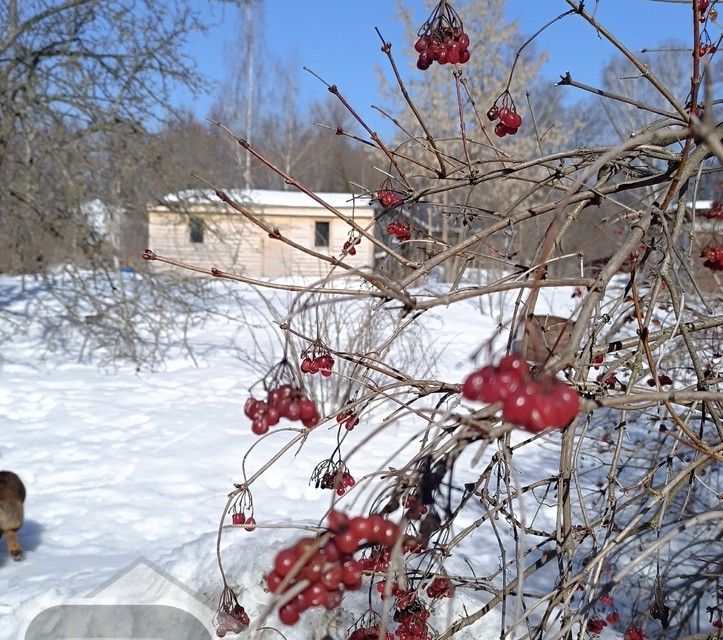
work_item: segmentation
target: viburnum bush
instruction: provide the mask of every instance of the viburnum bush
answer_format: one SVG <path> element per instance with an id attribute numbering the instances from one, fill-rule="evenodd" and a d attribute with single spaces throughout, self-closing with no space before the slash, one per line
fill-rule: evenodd
<path id="1" fill-rule="evenodd" d="M 597 20 L 592 9 L 575 0 L 565 0 L 570 10 L 550 21 L 581 20 L 623 54 L 663 107 L 595 89 L 604 100 L 624 102 L 652 115 L 648 128 L 626 132 L 622 142 L 547 151 L 535 124 L 534 97 L 527 99 L 525 126 L 510 93 L 520 52 L 535 38 L 545 38 L 544 26 L 516 52 L 508 78 L 489 94 L 500 96 L 491 105 L 477 98 L 465 73 L 485 57 L 484 42 L 463 26 L 465 2 L 441 1 L 418 30 L 417 40 L 400 46 L 412 73 L 447 73 L 456 91 L 456 108 L 440 120 L 459 122 L 457 135 L 438 135 L 407 87 L 393 44 L 382 39 L 382 51 L 392 65 L 406 119 L 397 139 L 383 141 L 352 107 L 335 84 L 327 87 L 366 129 L 380 178 L 363 195 L 378 207 L 375 229 L 359 226 L 267 158 L 262 149 L 230 132 L 239 147 L 293 187 L 315 198 L 348 227 L 348 241 L 324 255 L 278 228 L 270 238 L 327 265 L 329 276 L 311 284 L 273 284 L 294 294 L 287 312 L 277 319 L 284 354 L 250 392 L 240 421 L 262 440 L 284 434 L 285 442 L 230 492 L 220 534 L 254 535 L 277 524 L 251 498 L 259 477 L 277 472 L 283 453 L 294 450 L 300 460 L 310 442 L 331 442 L 323 460 L 315 460 L 309 490 L 328 491 L 329 509 L 313 516 L 318 526 L 304 525 L 255 581 L 266 586 L 269 606 L 247 621 L 245 593 L 229 585 L 229 575 L 247 569 L 220 564 L 224 584 L 218 612 L 219 633 L 310 624 L 319 638 L 410 640 L 491 637 L 522 638 L 593 638 L 612 629 L 627 640 L 688 635 L 719 628 L 723 610 L 721 471 L 723 452 L 722 334 L 721 291 L 700 276 L 720 270 L 719 250 L 688 205 L 704 163 L 721 156 L 723 128 L 712 119 L 716 97 L 701 58 L 718 55 L 706 45 L 715 26 L 717 2 L 691 1 L 689 95 L 677 95 Z M 459 309 L 505 291 L 511 296 L 498 321 L 464 327 L 463 339 L 443 333 Z M 437 347 L 455 365 L 421 374 L 414 364 Z M 400 357 L 395 348 L 421 325 L 430 334 L 411 357 Z M 376 255 L 374 266 L 357 269 L 345 257 L 368 242 Z M 208 276 L 258 284 L 241 275 L 214 268 Z M 545 295 L 556 295 L 555 315 L 541 315 Z M 592 260 L 583 249 L 606 245 L 609 254 Z M 219 187 L 214 192 L 231 209 L 244 209 Z M 147 250 L 143 258 L 190 267 Z M 589 92 L 566 73 L 559 85 Z"/>

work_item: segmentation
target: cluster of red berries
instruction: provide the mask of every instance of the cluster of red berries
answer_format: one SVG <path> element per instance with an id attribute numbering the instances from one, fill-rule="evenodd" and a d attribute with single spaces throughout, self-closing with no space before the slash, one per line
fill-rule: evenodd
<path id="1" fill-rule="evenodd" d="M 268 432 L 270 427 L 278 424 L 281 418 L 286 418 L 292 421 L 301 421 L 305 428 L 312 428 L 319 424 L 320 416 L 314 402 L 303 394 L 300 388 L 295 388 L 288 384 L 283 384 L 278 387 L 269 389 L 266 402 L 249 396 L 244 407 L 244 414 L 252 420 L 252 431 L 257 435 L 262 435 Z"/>
<path id="2" fill-rule="evenodd" d="M 335 490 L 336 494 L 341 497 L 347 492 L 347 490 L 355 486 L 356 482 L 352 475 L 346 471 L 340 471 L 335 474 L 328 472 L 323 475 L 319 481 L 318 488 L 325 489 L 331 489 Z"/>
<path id="3" fill-rule="evenodd" d="M 603 630 L 608 624 L 612 625 L 618 623 L 620 619 L 619 613 L 615 610 L 614 599 L 608 594 L 603 594 L 598 600 L 598 604 L 605 606 L 614 608 L 603 617 L 590 619 L 587 623 L 586 628 L 589 633 L 595 636 L 601 634 Z M 633 632 L 641 630 L 633 628 Z M 600 616 L 604 615 L 601 611 Z"/>
<path id="4" fill-rule="evenodd" d="M 357 628 L 349 635 L 347 640 L 379 640 L 380 629 L 379 625 L 370 625 L 368 626 L 362 626 Z M 384 640 L 393 640 L 393 634 L 387 630 L 384 637 Z"/>
<path id="5" fill-rule="evenodd" d="M 470 41 L 468 34 L 464 32 L 463 24 L 459 16 L 448 1 L 438 3 L 433 11 L 418 32 L 419 37 L 414 46 L 419 55 L 416 66 L 421 70 L 427 70 L 435 60 L 441 65 L 448 64 L 464 64 L 469 61 L 470 57 L 469 47 Z"/>
<path id="6" fill-rule="evenodd" d="M 509 106 L 503 106 L 500 108 L 495 104 L 487 111 L 487 118 L 491 121 L 499 120 L 494 129 L 495 134 L 499 137 L 503 137 L 507 135 L 515 135 L 522 123 L 522 117 L 516 111 L 514 105 Z"/>
<path id="7" fill-rule="evenodd" d="M 441 65 L 450 64 L 464 64 L 468 62 L 471 56 L 469 50 L 470 39 L 461 26 L 451 27 L 447 26 L 435 32 L 428 32 L 421 35 L 413 47 L 419 54 L 416 67 L 421 70 L 427 70 L 435 60 Z"/>
<path id="8" fill-rule="evenodd" d="M 707 16 L 706 13 L 709 8 L 710 4 L 710 0 L 697 0 L 697 3 L 700 15 L 699 18 L 700 22 L 703 23 L 710 17 L 712 20 L 716 20 L 718 15 L 716 9 L 712 8 Z"/>
<path id="9" fill-rule="evenodd" d="M 377 192 L 375 197 L 384 208 L 391 208 L 403 204 L 405 200 L 404 195 L 391 189 L 382 189 Z"/>
<path id="10" fill-rule="evenodd" d="M 403 607 L 396 609 L 393 617 L 394 621 L 400 623 L 395 632 L 396 637 L 400 640 L 430 640 L 432 636 L 429 631 L 427 624 L 430 614 L 429 610 L 419 600 L 415 599 L 409 606 Z"/>
<path id="11" fill-rule="evenodd" d="M 357 251 L 355 245 L 361 244 L 361 237 L 357 237 L 355 238 L 351 238 L 345 241 L 344 245 L 342 250 L 351 256 L 356 255 Z"/>
<path id="12" fill-rule="evenodd" d="M 302 373 L 314 374 L 320 372 L 323 377 L 330 377 L 332 374 L 332 370 L 335 362 L 332 356 L 331 356 L 328 351 L 325 352 L 310 358 L 311 353 L 303 355 L 300 366 L 300 369 Z"/>
<path id="13" fill-rule="evenodd" d="M 340 460 L 327 459 L 318 464 L 313 471 L 311 475 L 311 482 L 317 488 L 335 490 L 338 496 L 342 496 L 357 483 L 344 463 Z"/>
<path id="14" fill-rule="evenodd" d="M 723 245 L 719 245 L 717 246 L 709 246 L 703 249 L 701 253 L 701 257 L 705 258 L 703 265 L 713 271 L 723 271 Z"/>
<path id="15" fill-rule="evenodd" d="M 405 241 L 411 239 L 411 231 L 410 227 L 407 223 L 399 222 L 393 222 L 388 224 L 387 228 L 387 232 L 391 235 L 395 237 L 400 241 Z"/>
<path id="16" fill-rule="evenodd" d="M 711 43 L 700 42 L 698 46 L 699 54 L 700 56 L 704 56 L 707 54 L 713 54 L 717 51 L 717 47 Z"/>
<path id="17" fill-rule="evenodd" d="M 371 554 L 367 557 L 363 557 L 358 560 L 359 565 L 365 573 L 384 573 L 389 570 L 391 557 L 391 548 L 384 546 L 376 546 L 371 549 Z M 402 542 L 401 549 L 403 553 L 412 553 L 416 554 L 424 551 L 427 545 L 425 541 L 419 538 L 409 535 L 405 535 Z"/>
<path id="18" fill-rule="evenodd" d="M 712 219 L 723 219 L 723 206 L 720 201 L 714 201 L 711 205 L 710 209 L 705 213 L 705 216 Z"/>
<path id="19" fill-rule="evenodd" d="M 355 412 L 351 410 L 347 411 L 340 412 L 336 417 L 337 423 L 344 426 L 347 431 L 353 430 L 355 426 L 359 425 L 359 418 Z"/>
<path id="20" fill-rule="evenodd" d="M 405 514 L 405 518 L 409 520 L 420 520 L 428 511 L 427 505 L 426 507 L 416 494 L 410 494 L 406 496 L 403 504 L 406 510 Z"/>
<path id="21" fill-rule="evenodd" d="M 302 612 L 312 607 L 337 608 L 341 601 L 343 590 L 358 590 L 362 585 L 363 568 L 359 561 L 353 558 L 353 554 L 364 544 L 380 545 L 388 548 L 395 544 L 400 534 L 398 526 L 379 515 L 362 516 L 350 518 L 341 512 L 331 511 L 328 517 L 329 539 L 322 544 L 318 538 L 309 537 L 301 539 L 292 547 L 281 550 L 275 557 L 273 570 L 267 576 L 268 590 L 275 594 L 281 594 L 304 579 L 310 584 L 300 593 L 295 596 L 279 610 L 279 617 L 282 623 L 292 625 L 298 621 Z"/>
<path id="22" fill-rule="evenodd" d="M 603 629 L 607 626 L 607 622 L 602 619 L 591 619 L 587 621 L 586 630 L 592 635 L 598 635 L 602 633 Z"/>
<path id="23" fill-rule="evenodd" d="M 454 587 L 448 578 L 441 577 L 437 577 L 427 588 L 426 592 L 428 597 L 433 598 L 450 598 L 454 596 Z"/>
<path id="24" fill-rule="evenodd" d="M 216 630 L 216 635 L 222 639 L 228 632 L 235 633 L 240 633 L 249 627 L 250 623 L 250 619 L 243 606 L 236 604 L 228 611 L 221 611 L 218 615 L 218 626 Z"/>
<path id="25" fill-rule="evenodd" d="M 416 598 L 414 591 L 408 591 L 399 586 L 399 585 L 396 581 L 392 581 L 390 590 L 391 596 L 397 599 L 396 607 L 402 607 L 407 606 L 413 602 Z M 387 588 L 387 580 L 382 580 L 376 583 L 376 589 L 381 598 L 385 600 L 385 592 Z"/>
<path id="26" fill-rule="evenodd" d="M 463 396 L 470 400 L 488 403 L 503 402 L 502 415 L 503 419 L 535 433 L 551 428 L 566 429 L 580 410 L 580 397 L 576 390 L 550 375 L 539 375 L 535 378 L 531 377 L 528 363 L 520 355 L 508 355 L 501 360 L 498 366 L 487 365 L 469 375 L 463 383 L 462 392 Z"/>
<path id="27" fill-rule="evenodd" d="M 253 531 L 256 527 L 256 523 L 255 519 L 252 515 L 247 518 L 244 512 L 236 512 L 232 514 L 232 524 L 236 526 L 243 526 L 248 531 Z"/>
<path id="28" fill-rule="evenodd" d="M 644 632 L 641 628 L 637 627 L 630 627 L 625 631 L 623 636 L 624 640 L 645 640 L 646 636 Z"/>

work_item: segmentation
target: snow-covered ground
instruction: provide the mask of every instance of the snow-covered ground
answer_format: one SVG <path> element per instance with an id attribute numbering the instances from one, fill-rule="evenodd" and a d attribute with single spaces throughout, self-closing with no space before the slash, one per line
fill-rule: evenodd
<path id="1" fill-rule="evenodd" d="M 237 287 L 245 307 L 243 321 L 229 302 L 228 318 L 216 317 L 190 329 L 187 339 L 196 352 L 196 365 L 180 350 L 153 372 L 119 360 L 113 368 L 75 362 L 60 350 L 48 354 L 39 328 L 5 342 L 0 360 L 0 468 L 17 471 L 27 486 L 26 522 L 19 535 L 26 552 L 25 562 L 15 563 L 0 549 L 0 639 L 15 638 L 26 622 L 45 607 L 90 594 L 140 557 L 145 557 L 195 592 L 214 609 L 221 584 L 215 561 L 216 531 L 227 495 L 242 478 L 242 457 L 256 441 L 242 407 L 258 374 L 242 354 L 254 352 L 253 339 L 268 340 L 266 303 L 250 288 Z M 255 532 L 230 527 L 224 531 L 223 548 L 229 580 L 253 619 L 269 600 L 261 585 L 277 549 L 301 535 L 293 526 L 317 524 L 331 502 L 330 494 L 308 485 L 312 469 L 336 444 L 335 422 L 314 429 L 302 449 L 291 450 L 253 485 L 256 521 L 261 525 Z M 468 357 L 493 333 L 498 320 L 473 300 L 428 313 L 422 322 L 428 334 L 424 353 L 441 379 L 457 382 L 472 368 Z M 411 420 L 402 420 L 377 435 L 374 446 L 347 461 L 357 479 L 378 470 L 392 451 L 419 429 Z M 516 463 L 542 477 L 554 473 L 559 439 L 554 433 L 522 451 Z M 246 463 L 251 473 L 297 434 L 283 429 L 256 446 Z M 500 564 L 498 546 L 473 535 L 457 561 L 472 553 L 478 565 L 490 569 Z M 544 292 L 538 310 L 562 314 L 575 308 L 570 291 Z M 363 611 L 366 594 L 360 593 L 347 597 L 336 625 L 342 631 L 354 622 L 354 610 Z M 456 638 L 498 638 L 498 616 L 494 613 Z M 293 632 L 283 631 L 289 639 L 310 637 L 308 629 L 323 613 L 306 613 Z M 339 502 L 341 506 L 362 510 L 366 482 Z M 486 598 L 473 594 L 455 599 L 455 610 L 475 610 Z M 16 297 L 18 280 L 2 278 L 0 301 Z M 349 438 L 356 443 L 374 426 L 367 417 Z M 509 320 L 515 296 L 508 294 L 496 307 Z M 445 605 L 437 612 L 435 627 L 444 630 L 449 612 Z M 460 528 L 480 516 L 480 507 L 460 517 Z M 4 308 L 22 310 L 24 302 L 20 296 Z M 460 474 L 475 474 L 468 458 Z M 278 293 L 274 299 L 281 307 L 286 294 Z M 133 589 L 126 588 L 123 597 L 133 599 Z M 287 528 L 266 528 L 262 525 L 291 525 Z M 137 585 L 140 598 L 148 585 Z M 554 522 L 554 506 L 548 517 Z"/>

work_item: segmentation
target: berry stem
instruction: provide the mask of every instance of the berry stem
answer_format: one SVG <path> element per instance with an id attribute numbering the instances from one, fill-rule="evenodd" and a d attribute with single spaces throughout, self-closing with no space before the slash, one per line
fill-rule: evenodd
<path id="1" fill-rule="evenodd" d="M 439 163 L 440 167 L 438 174 L 438 178 L 444 178 L 447 174 L 447 169 L 441 154 L 430 131 L 421 115 L 417 109 L 401 77 L 397 66 L 391 52 L 391 44 L 384 39 L 378 27 L 374 28 L 383 44 L 382 50 L 387 56 L 400 89 L 405 100 L 412 111 L 424 132 L 426 138 Z"/>

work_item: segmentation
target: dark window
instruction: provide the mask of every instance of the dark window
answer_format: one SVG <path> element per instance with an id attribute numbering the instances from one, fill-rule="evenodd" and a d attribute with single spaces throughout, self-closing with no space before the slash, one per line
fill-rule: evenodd
<path id="1" fill-rule="evenodd" d="M 203 222 L 200 218 L 192 217 L 189 219 L 190 237 L 190 243 L 204 243 L 204 227 Z"/>
<path id="2" fill-rule="evenodd" d="M 316 247 L 329 247 L 329 222 L 315 222 L 315 234 L 314 243 Z"/>

